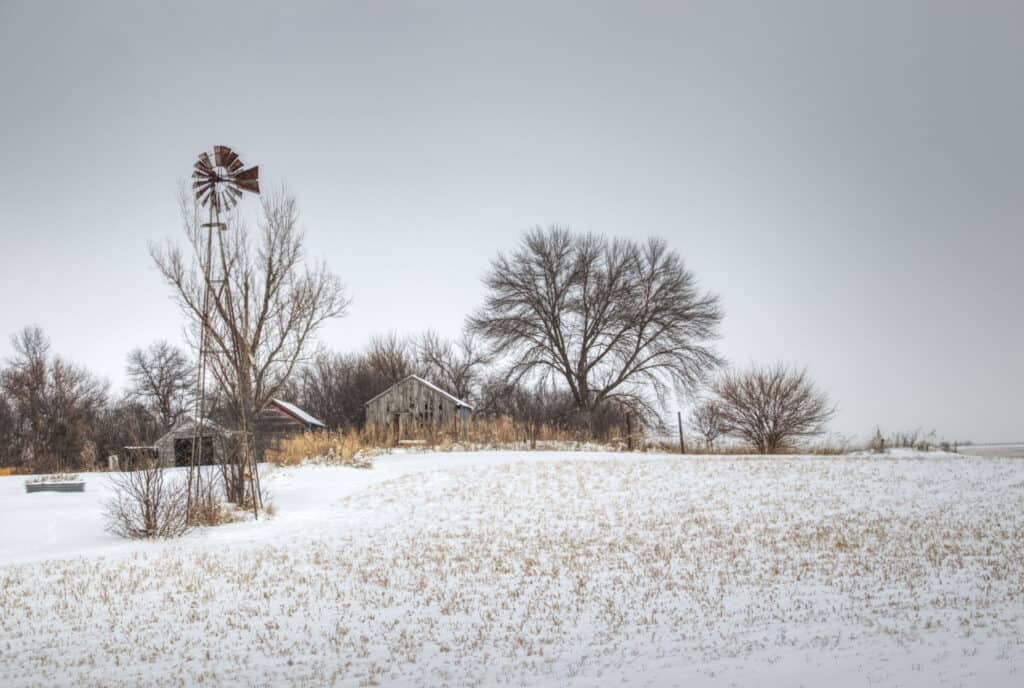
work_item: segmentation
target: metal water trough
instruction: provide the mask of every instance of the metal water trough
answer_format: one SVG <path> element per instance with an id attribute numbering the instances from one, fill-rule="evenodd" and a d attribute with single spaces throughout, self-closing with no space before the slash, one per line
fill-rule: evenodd
<path id="1" fill-rule="evenodd" d="M 43 492 L 84 492 L 85 488 L 85 481 L 73 481 L 71 482 L 26 483 L 26 493 Z"/>

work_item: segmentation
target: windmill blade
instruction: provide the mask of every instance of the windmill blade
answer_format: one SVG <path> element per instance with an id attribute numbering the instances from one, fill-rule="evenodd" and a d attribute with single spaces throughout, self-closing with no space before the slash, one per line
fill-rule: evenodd
<path id="1" fill-rule="evenodd" d="M 195 168 L 200 171 L 212 172 L 213 166 L 209 157 L 208 153 L 204 151 L 199 157 L 195 164 Z"/>
<path id="2" fill-rule="evenodd" d="M 228 147 L 219 145 L 214 147 L 216 164 L 219 167 L 227 168 L 229 165 L 228 159 L 234 152 Z"/>
<path id="3" fill-rule="evenodd" d="M 236 175 L 234 181 L 240 189 L 258 194 L 260 193 L 258 180 L 259 176 L 259 166 L 255 166 L 244 170 Z"/>
<path id="4" fill-rule="evenodd" d="M 236 156 L 234 160 L 230 165 L 228 169 L 229 173 L 236 173 L 244 167 L 244 165 L 238 157 Z"/>
<path id="5" fill-rule="evenodd" d="M 234 165 L 239 162 L 239 157 L 237 153 L 230 149 L 229 148 L 227 154 L 224 159 L 224 166 L 227 170 L 231 170 Z"/>

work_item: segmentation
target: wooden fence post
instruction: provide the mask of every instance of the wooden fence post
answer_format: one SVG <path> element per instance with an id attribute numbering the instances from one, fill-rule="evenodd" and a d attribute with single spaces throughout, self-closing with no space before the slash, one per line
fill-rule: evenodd
<path id="1" fill-rule="evenodd" d="M 685 454 L 686 452 L 682 421 L 681 414 L 680 410 L 677 414 L 680 448 L 681 454 Z"/>
<path id="2" fill-rule="evenodd" d="M 633 442 L 631 422 L 631 415 L 629 411 L 626 414 L 627 446 L 628 451 L 633 451 Z"/>

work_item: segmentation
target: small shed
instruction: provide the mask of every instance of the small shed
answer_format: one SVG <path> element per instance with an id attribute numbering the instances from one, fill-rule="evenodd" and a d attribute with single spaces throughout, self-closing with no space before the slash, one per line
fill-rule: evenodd
<path id="1" fill-rule="evenodd" d="M 167 467 L 190 465 L 193 447 L 196 439 L 197 431 L 201 429 L 202 455 L 202 465 L 221 464 L 225 447 L 225 442 L 232 434 L 211 420 L 203 420 L 198 429 L 196 419 L 188 417 L 182 419 L 164 435 L 156 441 L 154 445 L 161 465 Z"/>
<path id="2" fill-rule="evenodd" d="M 325 423 L 294 404 L 277 398 L 272 398 L 263 409 L 257 419 L 257 424 L 261 431 L 270 434 L 286 434 L 291 432 L 320 430 L 326 427 Z"/>
<path id="3" fill-rule="evenodd" d="M 322 430 L 326 428 L 325 423 L 294 404 L 277 398 L 272 398 L 264 407 L 256 419 L 256 448 L 258 459 L 263 461 L 267 450 L 276 447 L 281 440 L 297 433 Z"/>
<path id="4" fill-rule="evenodd" d="M 365 405 L 367 426 L 383 432 L 392 433 L 396 441 L 402 439 L 412 439 L 426 432 L 442 430 L 455 430 L 469 420 L 473 409 L 471 405 L 418 376 L 410 375 L 369 400 Z"/>

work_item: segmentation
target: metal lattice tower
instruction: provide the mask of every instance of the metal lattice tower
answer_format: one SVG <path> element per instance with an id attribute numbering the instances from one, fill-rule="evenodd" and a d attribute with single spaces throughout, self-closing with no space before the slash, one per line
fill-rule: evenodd
<path id="1" fill-rule="evenodd" d="M 204 291 L 202 299 L 196 397 L 192 447 L 189 464 L 188 483 L 188 512 L 191 519 L 193 497 L 198 495 L 201 488 L 203 457 L 203 428 L 206 412 L 206 377 L 210 352 L 210 309 L 214 283 L 218 284 L 221 292 L 227 290 L 228 268 L 224 258 L 223 233 L 227 225 L 221 222 L 221 211 L 228 211 L 235 207 L 245 192 L 259 194 L 259 166 L 245 168 L 237 153 L 227 146 L 215 146 L 213 158 L 205 151 L 199 155 L 194 165 L 192 188 L 197 205 L 209 210 L 208 222 L 200 225 L 208 230 L 205 256 L 199 256 L 204 282 Z M 219 279 L 213 279 L 213 247 L 216 232 L 222 261 Z M 258 498 L 257 488 L 253 480 L 256 467 L 248 465 L 255 514 Z M 253 462 L 252 452 L 246 451 L 246 462 Z M 249 438 L 244 436 L 243 441 L 249 443 Z"/>

